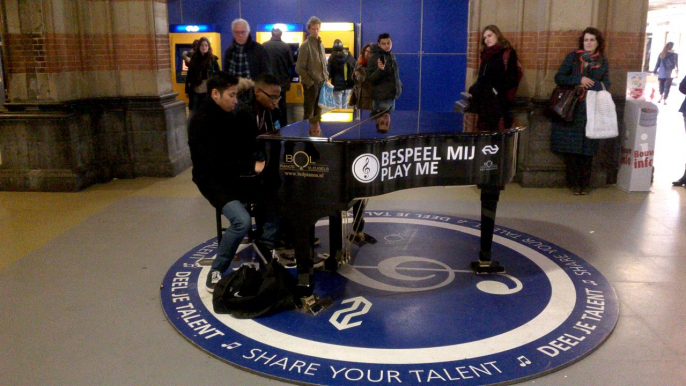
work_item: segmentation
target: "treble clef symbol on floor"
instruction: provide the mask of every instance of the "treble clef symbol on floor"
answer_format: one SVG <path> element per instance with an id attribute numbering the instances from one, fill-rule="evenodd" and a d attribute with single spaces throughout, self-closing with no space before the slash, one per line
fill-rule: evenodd
<path id="1" fill-rule="evenodd" d="M 338 273 L 347 279 L 370 288 L 392 292 L 417 292 L 433 290 L 443 287 L 454 281 L 456 273 L 473 275 L 472 270 L 461 270 L 453 269 L 441 261 L 417 256 L 396 256 L 382 261 L 375 266 L 349 265 L 344 265 L 338 269 Z M 507 274 L 499 274 L 493 277 L 485 278 L 476 284 L 477 289 L 485 293 L 496 295 L 510 295 L 523 290 L 523 284 L 519 279 Z M 384 283 L 362 273 L 367 270 L 380 272 L 380 274 L 397 282 L 407 281 L 407 286 Z M 492 280 L 497 277 L 513 282 L 514 288 L 499 280 Z M 438 283 L 436 279 L 438 274 L 442 274 L 444 279 Z M 422 281 L 426 285 L 421 285 Z"/>
<path id="2" fill-rule="evenodd" d="M 365 165 L 364 163 L 363 169 L 364 177 L 367 178 L 371 170 L 368 166 L 369 164 L 369 159 L 368 156 L 365 160 Z"/>

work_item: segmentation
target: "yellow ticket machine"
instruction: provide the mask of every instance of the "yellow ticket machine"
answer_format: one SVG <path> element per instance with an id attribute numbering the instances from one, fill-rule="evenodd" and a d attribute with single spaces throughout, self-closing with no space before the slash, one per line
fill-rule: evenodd
<path id="1" fill-rule="evenodd" d="M 271 23 L 273 24 L 258 24 L 256 35 L 256 39 L 258 43 L 263 44 L 271 39 L 271 31 L 277 28 L 282 31 L 282 41 L 288 44 L 291 48 L 295 60 L 297 60 L 297 56 L 299 48 L 305 37 L 304 26 L 300 24 Z M 298 75 L 295 71 L 295 65 L 291 69 L 291 88 L 286 94 L 286 99 L 287 103 L 304 103 L 303 89 Z"/>
<path id="2" fill-rule="evenodd" d="M 182 57 L 183 53 L 191 49 L 193 41 L 205 37 L 208 39 L 215 55 L 219 58 L 219 64 L 222 69 L 222 58 L 220 34 L 215 26 L 211 25 L 170 25 L 170 31 L 169 35 L 171 59 L 171 66 L 173 90 L 179 94 L 177 98 L 188 103 L 188 98 L 185 92 L 185 82 L 188 69 Z"/>

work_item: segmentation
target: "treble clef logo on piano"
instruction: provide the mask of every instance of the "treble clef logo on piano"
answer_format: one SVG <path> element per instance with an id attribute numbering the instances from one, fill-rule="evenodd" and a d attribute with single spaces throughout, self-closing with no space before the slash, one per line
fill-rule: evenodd
<path id="1" fill-rule="evenodd" d="M 369 183 L 376 179 L 379 173 L 380 167 L 380 163 L 378 159 L 375 155 L 368 153 L 359 156 L 353 161 L 352 166 L 352 171 L 353 175 L 357 181 L 364 183 Z"/>
<path id="2" fill-rule="evenodd" d="M 366 161 L 363 168 L 363 171 L 365 179 L 366 179 L 368 175 L 371 171 L 372 170 L 368 167 L 369 163 L 369 159 L 367 156 L 365 159 Z"/>

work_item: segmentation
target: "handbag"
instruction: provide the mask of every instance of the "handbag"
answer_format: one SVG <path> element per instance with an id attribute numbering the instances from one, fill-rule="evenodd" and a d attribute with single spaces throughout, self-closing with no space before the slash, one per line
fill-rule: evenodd
<path id="1" fill-rule="evenodd" d="M 587 90 L 586 96 L 587 121 L 585 131 L 586 137 L 590 139 L 600 139 L 613 138 L 618 136 L 618 124 L 616 110 L 611 94 L 607 91 L 602 83 L 603 90 L 599 91 Z"/>
<path id="2" fill-rule="evenodd" d="M 583 91 L 581 88 L 574 86 L 558 86 L 553 91 L 550 98 L 550 109 L 556 116 L 565 120 L 566 121 L 573 121 L 574 110 L 579 99 Z"/>
<path id="3" fill-rule="evenodd" d="M 333 97 L 333 92 L 334 86 L 327 82 L 324 82 L 321 88 L 319 96 L 318 104 L 321 109 L 326 110 L 330 110 L 335 108 L 335 105 Z"/>

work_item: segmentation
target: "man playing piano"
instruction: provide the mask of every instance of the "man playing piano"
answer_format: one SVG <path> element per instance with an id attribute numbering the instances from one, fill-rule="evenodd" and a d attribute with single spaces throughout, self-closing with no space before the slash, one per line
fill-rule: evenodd
<path id="1" fill-rule="evenodd" d="M 264 154 L 257 151 L 255 125 L 250 116 L 240 113 L 235 115 L 233 111 L 237 103 L 237 78 L 225 72 L 219 72 L 208 80 L 208 95 L 189 122 L 189 145 L 193 167 L 192 173 L 194 181 L 202 194 L 215 208 L 219 208 L 230 223 L 217 249 L 217 254 L 206 280 L 207 292 L 213 292 L 215 285 L 221 278 L 222 273 L 228 268 L 242 240 L 251 228 L 251 215 L 243 204 L 254 201 L 254 193 L 252 187 L 255 177 L 244 177 L 261 173 L 265 165 Z M 264 221 L 261 238 L 257 243 L 261 251 L 267 251 L 273 247 L 274 238 L 278 229 L 278 221 L 274 215 L 270 215 Z M 266 258 L 270 258 L 271 253 L 261 252 Z"/>

